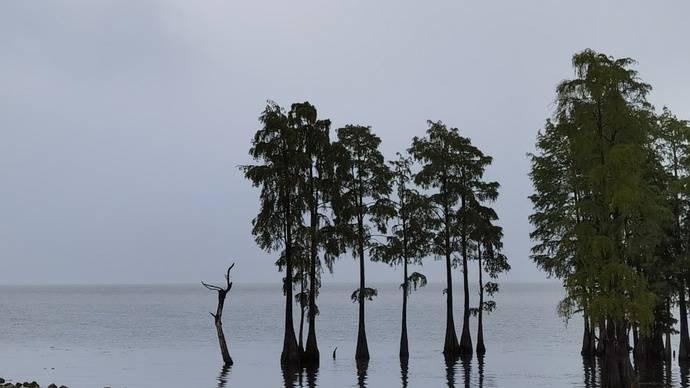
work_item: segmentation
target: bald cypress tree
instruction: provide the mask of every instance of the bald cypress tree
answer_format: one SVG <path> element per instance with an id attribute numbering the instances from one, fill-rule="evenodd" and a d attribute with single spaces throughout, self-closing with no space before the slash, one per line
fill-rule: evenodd
<path id="1" fill-rule="evenodd" d="M 689 261 L 687 253 L 690 245 L 688 235 L 690 195 L 687 184 L 690 179 L 690 125 L 687 121 L 678 119 L 668 108 L 664 107 L 662 114 L 658 118 L 658 132 L 656 138 L 656 150 L 667 178 L 666 192 L 672 214 L 672 220 L 668 229 L 669 242 L 666 252 L 671 260 L 668 270 L 671 275 L 667 277 L 669 284 L 674 289 L 670 293 L 677 298 L 679 310 L 679 337 L 678 360 L 682 363 L 690 361 L 690 339 L 688 332 L 687 294 Z M 668 354 L 671 349 L 665 349 Z M 670 294 L 667 299 L 672 299 Z"/>
<path id="2" fill-rule="evenodd" d="M 445 259 L 446 269 L 446 308 L 446 330 L 444 346 L 444 354 L 449 357 L 470 356 L 474 353 L 469 328 L 470 309 L 469 296 L 468 263 L 471 225 L 468 215 L 468 207 L 472 201 L 476 200 L 478 186 L 482 184 L 481 180 L 485 167 L 491 162 L 491 158 L 486 156 L 471 143 L 470 139 L 460 136 L 458 128 L 449 128 L 441 122 L 430 121 L 426 136 L 422 138 L 414 137 L 410 151 L 413 158 L 421 163 L 420 171 L 415 175 L 415 183 L 426 189 L 435 189 L 428 197 L 434 211 L 429 225 L 434 234 L 432 252 Z M 461 340 L 458 344 L 453 315 L 452 268 L 458 264 L 453 259 L 453 254 L 460 252 L 460 263 L 462 267 L 464 292 L 463 326 Z"/>
<path id="3" fill-rule="evenodd" d="M 501 252 L 503 245 L 502 240 L 503 234 L 502 227 L 493 224 L 499 218 L 492 208 L 478 204 L 474 212 L 474 221 L 471 236 L 474 242 L 475 256 L 478 266 L 478 282 L 479 302 L 477 307 L 471 309 L 472 314 L 477 316 L 477 339 L 476 352 L 478 356 L 483 356 L 486 352 L 484 341 L 483 323 L 484 313 L 491 313 L 496 307 L 496 302 L 492 299 L 487 300 L 484 295 L 491 297 L 499 291 L 499 286 L 496 281 L 501 273 L 507 272 L 511 268 L 505 255 Z M 485 282 L 484 274 L 488 276 L 490 280 Z"/>
<path id="4" fill-rule="evenodd" d="M 533 162 L 532 177 L 536 191 L 533 199 L 536 211 L 531 220 L 535 227 L 535 255 L 557 257 L 562 243 L 565 251 L 573 249 L 574 254 L 559 256 L 566 259 L 574 257 L 574 265 L 566 265 L 564 269 L 566 296 L 559 308 L 567 317 L 580 309 L 601 328 L 605 349 L 602 368 L 603 376 L 602 386 L 610 388 L 629 387 L 635 384 L 635 376 L 630 362 L 628 332 L 635 325 L 644 332 L 652 329 L 656 299 L 643 271 L 656 260 L 657 248 L 662 240 L 664 219 L 667 212 L 657 186 L 647 179 L 655 167 L 648 151 L 652 137 L 653 115 L 646 99 L 650 86 L 642 82 L 630 67 L 634 62 L 628 58 L 617 59 L 589 50 L 573 55 L 574 79 L 563 81 L 557 88 L 557 107 L 554 119 L 555 126 L 563 136 L 562 145 L 554 147 L 567 160 L 558 160 L 559 165 L 572 166 L 581 176 L 564 178 L 578 183 L 574 200 L 564 200 L 563 195 L 572 195 L 565 190 L 552 188 L 550 182 L 561 183 L 548 172 L 540 170 L 541 164 Z M 538 156 L 549 158 L 552 150 L 538 141 Z M 575 207 L 567 219 L 557 215 L 566 203 Z M 567 242 L 562 236 L 574 236 Z"/>
<path id="5" fill-rule="evenodd" d="M 562 279 L 564 283 L 583 265 L 584 259 L 578 258 L 584 251 L 578 251 L 578 237 L 576 232 L 580 222 L 587 215 L 579 209 L 581 199 L 590 195 L 585 180 L 585 176 L 575 161 L 574 148 L 571 140 L 572 134 L 575 130 L 575 124 L 568 120 L 555 120 L 547 119 L 544 128 L 538 133 L 536 146 L 538 153 L 529 155 L 531 162 L 530 177 L 536 193 L 529 197 L 535 208 L 529 219 L 533 226 L 530 236 L 535 243 L 532 249 L 532 258 L 539 268 L 546 272 L 551 277 Z M 581 352 L 582 356 L 593 356 L 596 350 L 595 339 L 595 325 L 588 315 L 586 306 L 589 299 L 589 288 L 580 284 L 578 290 L 571 293 L 568 303 L 583 311 L 584 326 Z M 599 335 L 600 341 L 605 335 L 605 329 Z M 603 341 L 600 347 L 603 351 Z"/>
<path id="6" fill-rule="evenodd" d="M 409 354 L 407 328 L 407 315 L 408 297 L 412 291 L 427 284 L 426 276 L 418 272 L 409 273 L 408 264 L 421 264 L 422 260 L 428 253 L 433 236 L 427 225 L 430 218 L 432 209 L 426 198 L 413 188 L 412 159 L 398 154 L 398 158 L 390 162 L 392 173 L 395 196 L 391 201 L 391 207 L 393 211 L 391 215 L 392 223 L 390 232 L 386 237 L 385 243 L 374 243 L 372 252 L 375 260 L 380 261 L 403 268 L 403 281 L 400 286 L 402 293 L 402 307 L 401 334 L 399 356 L 402 360 L 408 360 Z"/>
<path id="7" fill-rule="evenodd" d="M 355 357 L 359 361 L 369 361 L 369 353 L 365 325 L 365 300 L 371 300 L 377 293 L 377 289 L 366 287 L 365 268 L 366 252 L 372 247 L 372 234 L 374 230 L 385 231 L 386 227 L 385 220 L 390 217 L 392 211 L 388 197 L 391 191 L 391 174 L 379 149 L 381 141 L 379 137 L 372 133 L 370 127 L 351 125 L 337 129 L 337 139 L 332 148 L 336 170 L 334 185 L 338 190 L 333 195 L 333 207 L 336 217 L 335 222 L 345 245 L 352 249 L 353 255 L 359 260 L 359 288 L 352 293 L 351 299 L 359 305 L 358 321 L 358 337 Z"/>
<path id="8" fill-rule="evenodd" d="M 300 354 L 293 324 L 292 294 L 295 237 L 293 233 L 302 224 L 302 215 L 305 205 L 303 199 L 298 195 L 303 176 L 304 157 L 301 149 L 299 132 L 290 124 L 287 116 L 283 109 L 273 102 L 269 102 L 259 119 L 263 127 L 257 131 L 253 139 L 250 154 L 258 164 L 242 166 L 245 177 L 251 181 L 254 186 L 260 188 L 260 205 L 259 212 L 252 222 L 252 232 L 258 245 L 269 252 L 283 248 L 285 271 L 284 288 L 285 298 L 285 316 L 283 349 L 281 355 L 281 364 L 288 366 L 296 366 L 300 364 Z"/>
<path id="9" fill-rule="evenodd" d="M 320 281 L 321 261 L 318 254 L 322 254 L 330 270 L 334 256 L 342 252 L 342 247 L 334 236 L 329 209 L 329 205 L 334 181 L 334 168 L 330 138 L 330 120 L 318 118 L 316 107 L 307 102 L 293 104 L 288 115 L 290 124 L 296 129 L 300 137 L 301 148 L 304 158 L 300 196 L 305 202 L 305 215 L 308 222 L 304 229 L 304 254 L 305 262 L 302 288 L 308 283 L 308 292 L 301 293 L 302 311 L 307 310 L 309 326 L 303 360 L 306 366 L 319 366 L 319 352 L 316 334 L 316 317 L 318 310 L 316 303 Z"/>

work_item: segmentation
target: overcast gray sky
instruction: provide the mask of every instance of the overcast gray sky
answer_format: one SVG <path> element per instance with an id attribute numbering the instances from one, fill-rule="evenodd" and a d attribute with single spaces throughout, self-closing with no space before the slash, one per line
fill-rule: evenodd
<path id="1" fill-rule="evenodd" d="M 571 76 L 570 55 L 584 47 L 637 59 L 641 77 L 655 87 L 650 99 L 660 109 L 665 103 L 681 117 L 690 119 L 690 3 L 686 1 L 653 2 L 649 1 L 495 1 L 305 0 L 200 1 L 178 0 L 98 1 L 90 0 L 50 1 L 9 0 L 0 2 L 0 283 L 77 283 L 190 282 L 218 278 L 228 262 L 237 261 L 237 281 L 279 281 L 272 257 L 257 249 L 250 234 L 250 222 L 258 207 L 257 193 L 235 167 L 250 161 L 246 152 L 267 98 L 284 105 L 309 99 L 335 128 L 350 123 L 369 124 L 382 139 L 386 156 L 407 148 L 413 135 L 423 135 L 428 118 L 456 126 L 496 160 L 488 173 L 503 185 L 497 207 L 505 233 L 505 248 L 513 268 L 508 281 L 528 281 L 545 279 L 528 258 L 530 244 L 527 217 L 530 212 L 527 152 L 532 151 L 536 132 L 551 113 L 556 83 Z M 350 255 L 342 258 L 326 281 L 355 281 L 355 266 Z M 382 264 L 368 263 L 369 279 L 396 282 L 401 275 Z M 443 265 L 430 258 L 424 268 L 431 281 L 442 281 Z"/>

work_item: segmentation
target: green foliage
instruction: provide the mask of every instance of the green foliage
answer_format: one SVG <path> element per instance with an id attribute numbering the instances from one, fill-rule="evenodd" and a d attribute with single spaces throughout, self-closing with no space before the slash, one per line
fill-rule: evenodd
<path id="1" fill-rule="evenodd" d="M 287 226 L 293 228 L 301 224 L 301 214 L 305 204 L 297 194 L 302 180 L 302 174 L 303 158 L 300 145 L 300 134 L 289 122 L 288 118 L 283 109 L 273 102 L 269 102 L 259 120 L 264 126 L 257 131 L 252 142 L 250 155 L 260 164 L 241 166 L 241 169 L 254 186 L 260 188 L 260 203 L 259 212 L 252 222 L 252 232 L 258 245 L 262 248 L 271 251 L 278 249 L 287 243 Z"/>
<path id="2" fill-rule="evenodd" d="M 332 151 L 335 168 L 335 176 L 333 198 L 333 209 L 336 217 L 335 221 L 338 232 L 345 246 L 351 247 L 354 256 L 363 259 L 364 250 L 371 246 L 372 236 L 372 223 L 378 231 L 386 231 L 386 220 L 392 216 L 394 211 L 388 197 L 391 191 L 390 183 L 391 172 L 384 162 L 383 156 L 379 150 L 380 139 L 372 133 L 369 127 L 349 125 L 337 130 L 338 141 L 333 144 Z"/>
<path id="3" fill-rule="evenodd" d="M 410 293 L 414 290 L 415 291 L 419 288 L 423 287 L 427 285 L 427 280 L 426 276 L 418 272 L 413 272 L 407 279 L 407 284 L 412 284 L 412 289 L 408 288 L 406 292 Z M 402 283 L 400 286 L 401 290 L 405 288 L 405 283 Z"/>
<path id="4" fill-rule="evenodd" d="M 377 289 L 366 287 L 362 289 L 359 288 L 353 291 L 350 298 L 353 303 L 359 302 L 360 298 L 372 301 L 374 297 L 378 295 Z M 362 291 L 363 289 L 363 291 L 360 296 L 360 291 Z"/>
<path id="5" fill-rule="evenodd" d="M 330 120 L 319 120 L 316 108 L 308 102 L 292 104 L 288 117 L 289 123 L 295 127 L 300 136 L 300 144 L 305 163 L 303 169 L 299 192 L 305 203 L 305 214 L 308 220 L 306 227 L 307 249 L 309 260 L 315 260 L 320 264 L 317 253 L 322 252 L 328 269 L 332 270 L 333 261 L 345 249 L 337 235 L 332 221 L 330 203 L 335 184 L 335 169 L 330 136 Z"/>
<path id="6" fill-rule="evenodd" d="M 479 149 L 472 145 L 470 139 L 460 136 L 458 128 L 449 128 L 441 122 L 428 121 L 427 136 L 422 138 L 414 137 L 409 151 L 413 158 L 421 163 L 421 169 L 415 176 L 414 182 L 426 190 L 435 189 L 426 199 L 432 208 L 431 216 L 428 222 L 428 229 L 433 233 L 432 252 L 440 257 L 449 257 L 455 252 L 462 250 L 462 241 L 468 237 L 469 230 L 467 226 L 470 215 L 468 203 L 494 199 L 496 195 L 497 183 L 486 183 L 481 180 L 485 167 L 491 163 L 491 157 L 485 156 Z"/>
<path id="7" fill-rule="evenodd" d="M 645 99 L 651 87 L 638 79 L 637 72 L 629 68 L 635 62 L 629 58 L 615 59 L 588 49 L 573 56 L 576 79 L 563 81 L 557 88 L 557 106 L 554 118 L 548 121 L 537 137 L 537 153 L 530 156 L 532 164 L 531 177 L 536 193 L 530 197 L 535 208 L 529 220 L 534 227 L 531 236 L 535 243 L 532 249 L 534 262 L 549 274 L 563 279 L 567 296 L 559 306 L 559 312 L 567 317 L 581 309 L 596 322 L 607 320 L 649 327 L 657 299 L 650 286 L 649 275 L 658 262 L 658 248 L 664 239 L 664 228 L 669 218 L 669 210 L 663 197 L 662 188 L 654 178 L 659 166 L 652 149 L 656 121 L 651 106 Z"/>
<path id="8" fill-rule="evenodd" d="M 412 181 L 413 177 L 411 169 L 413 163 L 411 159 L 398 154 L 398 158 L 390 163 L 392 171 L 392 180 L 397 198 L 389 199 L 387 213 L 390 233 L 385 236 L 385 242 L 373 241 L 371 248 L 372 260 L 380 261 L 393 265 L 400 265 L 406 262 L 414 264 L 421 264 L 422 259 L 427 255 L 430 248 L 430 241 L 433 236 L 428 227 L 429 220 L 432 215 L 432 209 L 425 197 L 412 187 Z"/>

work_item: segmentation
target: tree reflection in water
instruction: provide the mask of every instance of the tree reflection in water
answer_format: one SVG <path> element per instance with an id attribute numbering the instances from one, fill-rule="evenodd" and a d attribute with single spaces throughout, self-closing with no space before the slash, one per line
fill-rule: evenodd
<path id="1" fill-rule="evenodd" d="M 228 365 L 224 365 L 221 369 L 221 370 L 217 379 L 218 383 L 217 388 L 225 388 L 228 382 L 228 376 L 231 369 L 231 366 Z"/>
<path id="2" fill-rule="evenodd" d="M 408 386 L 408 360 L 404 358 L 400 360 L 401 378 L 402 388 L 407 388 Z"/>
<path id="3" fill-rule="evenodd" d="M 679 363 L 680 375 L 680 387 L 685 388 L 690 388 L 690 363 L 688 362 L 681 362 Z"/>
<path id="4" fill-rule="evenodd" d="M 357 383 L 359 388 L 366 388 L 367 373 L 369 362 L 368 360 L 359 360 L 361 361 L 357 361 Z"/>

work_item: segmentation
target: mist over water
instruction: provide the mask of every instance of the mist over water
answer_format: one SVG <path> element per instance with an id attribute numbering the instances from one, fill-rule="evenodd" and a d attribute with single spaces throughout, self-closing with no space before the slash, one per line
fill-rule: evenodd
<path id="1" fill-rule="evenodd" d="M 282 345 L 284 300 L 277 284 L 244 284 L 238 278 L 226 303 L 224 325 L 234 365 L 223 369 L 212 319 L 208 313 L 215 310 L 215 296 L 200 285 L 105 286 L 0 286 L 0 376 L 37 381 L 46 384 L 54 381 L 72 387 L 252 387 L 446 387 L 598 387 L 600 365 L 583 360 L 579 355 L 582 325 L 580 317 L 573 318 L 567 325 L 556 315 L 556 306 L 563 294 L 561 285 L 552 283 L 506 283 L 497 298 L 498 309 L 485 318 L 486 357 L 447 363 L 442 354 L 445 314 L 444 284 L 433 283 L 412 294 L 408 309 L 409 361 L 402 365 L 398 358 L 401 294 L 396 284 L 375 284 L 380 295 L 367 305 L 367 330 L 371 359 L 368 365 L 357 365 L 354 358 L 357 323 L 356 305 L 348 299 L 355 285 L 325 283 L 317 302 L 321 313 L 317 318 L 317 333 L 321 355 L 321 367 L 315 371 L 282 371 L 278 362 Z M 675 362 L 670 370 L 661 368 L 642 376 L 642 381 L 656 382 L 645 386 L 687 387 L 690 373 L 679 370 Z M 461 304 L 455 303 L 456 318 L 461 316 Z M 476 321 L 472 319 L 472 336 L 476 341 Z M 295 307 L 295 321 L 298 329 L 299 309 Z M 336 359 L 331 356 L 337 346 Z M 460 331 L 461 319 L 455 324 Z"/>

